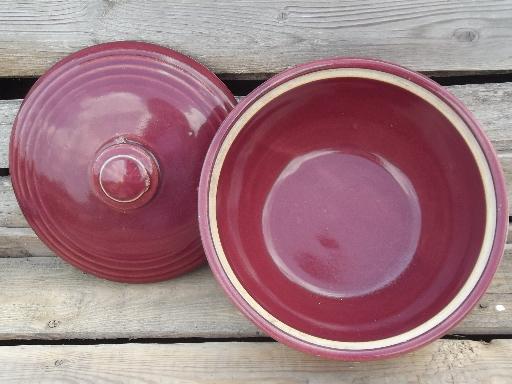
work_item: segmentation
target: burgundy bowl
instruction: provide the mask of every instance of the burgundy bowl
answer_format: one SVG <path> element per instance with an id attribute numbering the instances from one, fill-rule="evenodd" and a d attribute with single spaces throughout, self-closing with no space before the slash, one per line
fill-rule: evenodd
<path id="1" fill-rule="evenodd" d="M 490 282 L 502 255 L 508 220 L 504 181 L 496 155 L 475 119 L 457 99 L 436 83 L 421 75 L 392 64 L 364 59 L 332 59 L 299 66 L 272 78 L 253 92 L 232 111 L 216 135 L 207 155 L 200 182 L 199 209 L 202 238 L 209 262 L 219 282 L 241 311 L 272 337 L 300 350 L 335 359 L 360 360 L 386 357 L 412 350 L 443 335 L 464 317 L 477 302 Z"/>
<path id="2" fill-rule="evenodd" d="M 152 44 L 137 42 L 113 42 L 90 47 L 70 55 L 55 65 L 37 81 L 23 102 L 13 126 L 10 145 L 10 168 L 14 190 L 23 213 L 36 233 L 56 254 L 84 271 L 113 280 L 127 282 L 149 282 L 167 279 L 189 271 L 204 262 L 197 220 L 197 190 L 202 164 L 213 135 L 236 102 L 222 81 L 204 67 L 190 58 L 172 50 Z"/>

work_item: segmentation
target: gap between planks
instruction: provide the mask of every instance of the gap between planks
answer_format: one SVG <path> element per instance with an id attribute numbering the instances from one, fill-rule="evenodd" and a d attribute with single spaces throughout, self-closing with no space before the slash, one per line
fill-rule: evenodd
<path id="1" fill-rule="evenodd" d="M 144 344 L 61 346 L 56 345 L 38 346 L 20 346 L 0 347 L 0 360 L 2 364 L 0 379 L 1 383 L 49 382 L 142 383 L 170 382 L 175 383 L 271 383 L 275 384 L 365 383 L 371 384 L 390 383 L 426 383 L 457 382 L 470 384 L 493 383 L 509 383 L 512 376 L 512 340 L 495 340 L 490 343 L 455 340 L 439 340 L 412 353 L 384 361 L 364 362 L 351 362 L 331 361 L 300 353 L 278 343 L 216 343 L 163 345 L 159 344 Z"/>

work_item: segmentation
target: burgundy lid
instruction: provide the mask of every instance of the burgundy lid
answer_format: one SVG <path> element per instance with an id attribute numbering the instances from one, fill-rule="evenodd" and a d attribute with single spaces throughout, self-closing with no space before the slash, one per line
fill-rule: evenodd
<path id="1" fill-rule="evenodd" d="M 83 270 L 108 279 L 129 282 L 148 282 L 166 279 L 185 272 L 202 263 L 204 258 L 197 223 L 197 190 L 202 162 L 214 133 L 235 103 L 233 96 L 221 81 L 204 67 L 186 56 L 159 46 L 137 42 L 114 42 L 91 47 L 75 53 L 56 64 L 37 82 L 23 102 L 13 127 L 10 148 L 10 163 L 13 187 L 24 215 L 39 237 L 58 255 Z"/>

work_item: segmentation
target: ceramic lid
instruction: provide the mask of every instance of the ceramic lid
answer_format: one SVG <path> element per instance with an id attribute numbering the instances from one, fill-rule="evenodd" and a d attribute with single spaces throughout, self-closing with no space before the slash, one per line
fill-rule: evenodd
<path id="1" fill-rule="evenodd" d="M 129 282 L 146 282 L 162 280 L 184 273 L 202 263 L 204 259 L 197 223 L 197 188 L 202 162 L 214 133 L 235 103 L 233 96 L 221 81 L 204 67 L 191 59 L 172 50 L 150 44 L 137 42 L 114 42 L 91 47 L 75 53 L 58 63 L 39 79 L 23 102 L 13 127 L 10 148 L 10 168 L 14 190 L 25 217 L 37 234 L 56 254 L 84 271 L 113 280 Z"/>

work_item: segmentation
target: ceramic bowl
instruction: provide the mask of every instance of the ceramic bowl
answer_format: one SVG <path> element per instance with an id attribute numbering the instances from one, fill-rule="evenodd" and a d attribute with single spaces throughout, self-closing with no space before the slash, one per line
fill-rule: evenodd
<path id="1" fill-rule="evenodd" d="M 202 238 L 209 262 L 218 281 L 240 310 L 272 337 L 300 350 L 330 358 L 360 360 L 386 357 L 412 350 L 443 335 L 466 315 L 482 295 L 490 282 L 502 254 L 508 220 L 504 181 L 496 155 L 477 122 L 461 102 L 436 83 L 421 75 L 392 64 L 365 59 L 334 59 L 306 64 L 287 71 L 269 80 L 244 99 L 225 120 L 210 147 L 201 177 L 199 207 Z"/>

